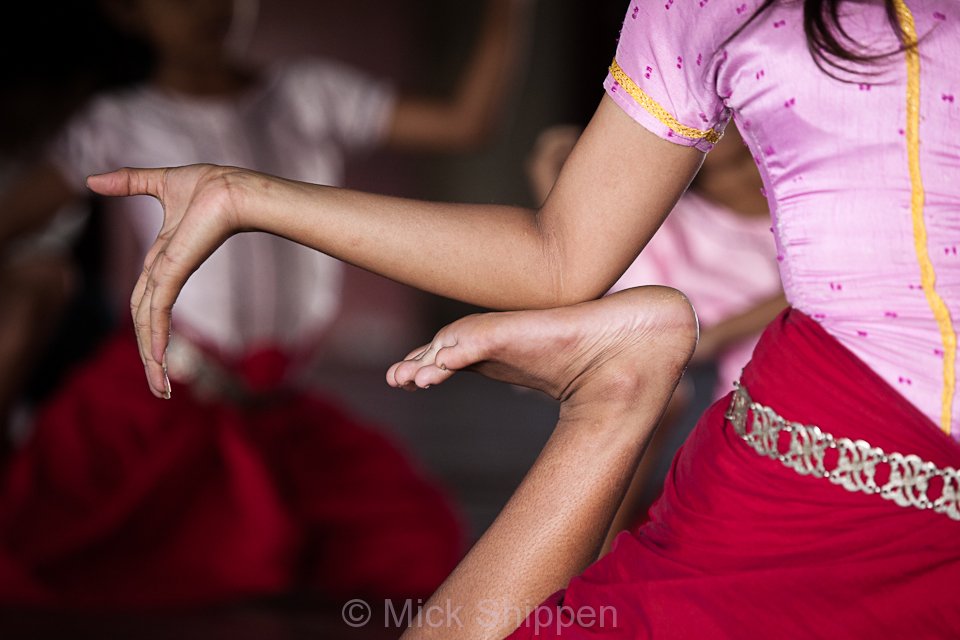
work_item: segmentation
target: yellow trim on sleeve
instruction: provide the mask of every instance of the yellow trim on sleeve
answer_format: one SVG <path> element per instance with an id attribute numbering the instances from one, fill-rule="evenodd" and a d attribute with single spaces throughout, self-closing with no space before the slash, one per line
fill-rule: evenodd
<path id="1" fill-rule="evenodd" d="M 956 382 L 956 370 L 957 336 L 953 326 L 949 310 L 941 296 L 935 291 L 936 275 L 929 253 L 927 232 L 923 213 L 925 197 L 920 164 L 920 144 L 919 133 L 920 111 L 920 60 L 916 30 L 913 15 L 903 0 L 894 0 L 899 23 L 905 38 L 905 53 L 907 69 L 907 95 L 906 138 L 911 189 L 911 207 L 915 247 L 920 268 L 922 287 L 939 328 L 944 352 L 942 397 L 941 408 L 941 428 L 945 434 L 951 434 L 952 408 Z"/>
<path id="2" fill-rule="evenodd" d="M 626 73 L 614 59 L 609 69 L 611 76 L 634 100 L 638 104 L 663 124 L 679 135 L 689 139 L 704 139 L 714 144 L 718 143 L 722 135 L 713 129 L 702 130 L 686 126 L 680 123 L 665 109 L 638 86 Z"/>

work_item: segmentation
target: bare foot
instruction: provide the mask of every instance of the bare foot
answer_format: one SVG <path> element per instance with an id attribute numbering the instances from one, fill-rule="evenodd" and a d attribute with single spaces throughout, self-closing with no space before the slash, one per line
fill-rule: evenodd
<path id="1" fill-rule="evenodd" d="M 387 371 L 387 381 L 391 386 L 409 389 L 424 388 L 443 382 L 459 370 L 473 370 L 491 378 L 540 390 L 567 404 L 572 400 L 610 400 L 633 397 L 655 376 L 663 380 L 657 387 L 673 389 L 696 346 L 697 324 L 695 313 L 684 296 L 676 290 L 658 286 L 647 286 L 625 290 L 598 300 L 555 309 L 482 314 L 465 317 L 441 329 L 430 344 L 411 352 L 404 361 L 395 364 Z"/>
<path id="2" fill-rule="evenodd" d="M 518 623 L 515 613 L 490 617 L 487 604 L 503 612 L 528 611 L 594 561 L 647 442 L 695 347 L 697 331 L 696 317 L 685 297 L 675 290 L 652 286 L 625 290 L 602 299 L 557 309 L 476 315 L 464 318 L 442 329 L 430 344 L 389 369 L 388 380 L 393 386 L 417 388 L 440 383 L 462 369 L 473 369 L 489 377 L 541 390 L 562 401 L 558 423 L 534 465 L 493 524 L 426 605 L 427 610 L 454 605 L 467 623 L 454 634 L 458 638 L 497 638 L 506 636 Z M 449 628 L 410 627 L 404 638 L 453 638 Z"/>

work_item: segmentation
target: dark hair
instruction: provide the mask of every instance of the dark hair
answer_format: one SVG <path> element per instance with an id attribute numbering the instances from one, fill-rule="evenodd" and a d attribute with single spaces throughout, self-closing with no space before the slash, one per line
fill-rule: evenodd
<path id="1" fill-rule="evenodd" d="M 892 50 L 881 52 L 868 52 L 864 46 L 849 35 L 841 24 L 839 12 L 841 4 L 846 0 L 803 0 L 803 22 L 808 48 L 816 65 L 823 71 L 832 77 L 839 79 L 836 72 L 862 75 L 866 72 L 862 69 L 853 69 L 855 65 L 871 64 L 917 45 L 912 35 L 906 34 L 898 18 L 897 0 L 883 0 L 889 24 L 900 42 L 900 46 Z M 743 25 L 738 28 L 724 43 L 731 41 L 759 17 L 762 13 L 781 0 L 764 0 L 760 6 Z"/>

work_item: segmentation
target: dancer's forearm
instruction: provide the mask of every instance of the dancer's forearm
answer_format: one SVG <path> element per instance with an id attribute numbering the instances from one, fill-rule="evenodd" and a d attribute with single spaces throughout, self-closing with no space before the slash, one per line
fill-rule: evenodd
<path id="1" fill-rule="evenodd" d="M 127 169 L 89 178 L 88 185 L 103 195 L 153 195 L 164 204 L 164 223 L 155 245 L 148 252 L 144 270 L 132 297 L 136 326 L 151 387 L 158 396 L 166 396 L 162 361 L 169 335 L 171 306 L 191 273 L 230 235 L 242 230 L 261 230 L 279 234 L 404 283 L 492 308 L 527 308 L 563 305 L 599 296 L 623 273 L 668 214 L 703 160 L 700 151 L 666 142 L 639 126 L 606 97 L 567 161 L 548 200 L 538 212 L 490 205 L 452 205 L 409 201 L 290 182 L 240 170 L 198 165 L 171 169 Z"/>
<path id="2" fill-rule="evenodd" d="M 238 221 L 241 227 L 264 230 L 292 239 L 366 269 L 404 283 L 445 296 L 492 308 L 548 307 L 576 302 L 603 294 L 605 282 L 589 287 L 564 287 L 562 242 L 552 236 L 557 232 L 544 226 L 539 212 L 516 207 L 423 202 L 287 181 L 243 172 L 236 175 L 243 203 Z"/>
<path id="3" fill-rule="evenodd" d="M 492 308 L 533 308 L 569 304 L 601 296 L 625 270 L 671 210 L 702 160 L 701 152 L 662 141 L 635 124 L 610 99 L 605 99 L 568 159 L 549 198 L 538 211 L 493 205 L 457 205 L 406 200 L 278 180 L 240 172 L 241 223 L 247 228 L 269 230 L 391 278 L 439 294 Z"/>

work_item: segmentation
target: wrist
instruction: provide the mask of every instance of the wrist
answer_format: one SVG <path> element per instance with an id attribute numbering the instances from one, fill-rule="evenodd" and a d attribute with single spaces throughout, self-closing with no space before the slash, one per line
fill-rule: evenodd
<path id="1" fill-rule="evenodd" d="M 264 207 L 262 203 L 258 203 L 271 188 L 272 177 L 245 169 L 233 167 L 224 167 L 223 172 L 219 177 L 226 196 L 226 205 L 223 209 L 230 229 L 234 232 L 263 231 L 272 231 L 265 226 L 260 214 Z"/>

